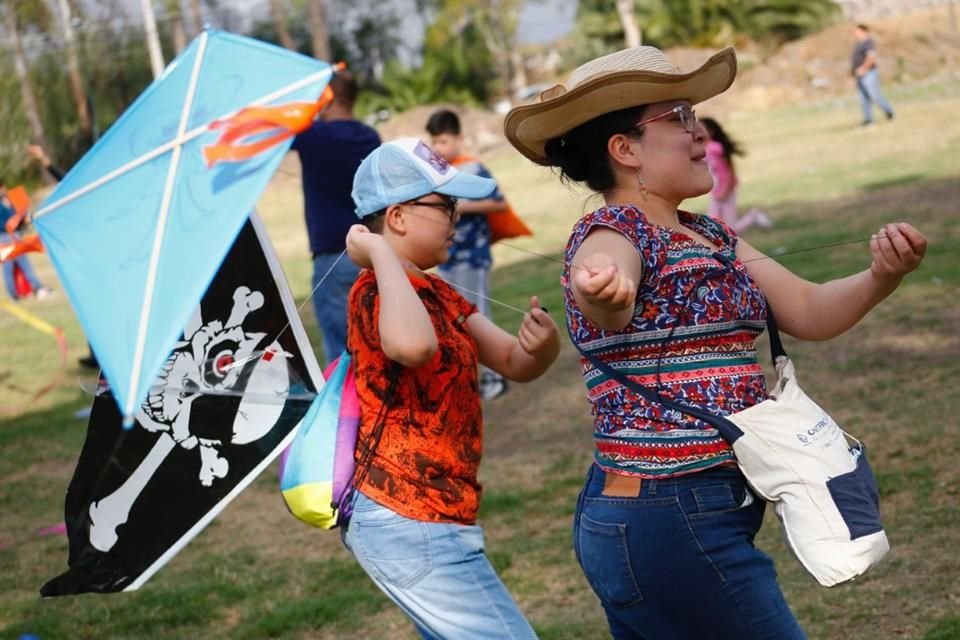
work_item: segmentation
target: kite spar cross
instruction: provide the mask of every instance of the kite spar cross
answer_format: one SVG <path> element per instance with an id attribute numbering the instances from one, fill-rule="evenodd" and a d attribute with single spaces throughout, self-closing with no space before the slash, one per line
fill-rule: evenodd
<path id="1" fill-rule="evenodd" d="M 203 294 L 284 155 L 298 128 L 306 128 L 323 105 L 322 98 L 335 68 L 327 63 L 245 37 L 208 29 L 202 34 L 156 79 L 63 180 L 34 216 L 35 224 L 114 394 L 127 427 L 133 424 L 137 411 Z"/>

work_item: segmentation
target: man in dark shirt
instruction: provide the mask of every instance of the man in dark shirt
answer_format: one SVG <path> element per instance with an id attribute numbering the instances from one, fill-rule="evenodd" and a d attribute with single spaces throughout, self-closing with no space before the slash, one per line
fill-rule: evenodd
<path id="1" fill-rule="evenodd" d="M 855 45 L 852 54 L 852 72 L 857 84 L 858 94 L 863 115 L 862 126 L 872 125 L 873 117 L 872 105 L 876 104 L 886 115 L 887 119 L 893 119 L 894 111 L 880 90 L 877 66 L 876 45 L 870 36 L 868 26 L 859 23 L 854 30 Z"/>
<path id="2" fill-rule="evenodd" d="M 306 224 L 313 261 L 313 302 L 317 322 L 323 334 L 325 357 L 328 362 L 339 355 L 344 348 L 346 337 L 346 297 L 360 269 L 344 253 L 347 230 L 356 220 L 351 192 L 354 175 L 361 162 L 381 141 L 377 131 L 354 119 L 353 108 L 357 93 L 356 83 L 348 72 L 339 72 L 330 82 L 336 98 L 310 128 L 296 137 L 292 147 L 300 155 Z"/>

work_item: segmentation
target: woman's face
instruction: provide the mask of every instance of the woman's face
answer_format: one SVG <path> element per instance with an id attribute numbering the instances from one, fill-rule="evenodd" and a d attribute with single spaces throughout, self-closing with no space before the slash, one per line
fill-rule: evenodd
<path id="1" fill-rule="evenodd" d="M 704 126 L 692 117 L 688 101 L 679 100 L 651 104 L 645 111 L 642 121 L 648 121 L 642 127 L 642 135 L 635 143 L 641 162 L 640 173 L 647 191 L 673 202 L 677 202 L 709 192 L 714 184 L 706 162 L 705 145 L 708 137 Z M 678 108 L 685 113 L 671 112 Z"/>

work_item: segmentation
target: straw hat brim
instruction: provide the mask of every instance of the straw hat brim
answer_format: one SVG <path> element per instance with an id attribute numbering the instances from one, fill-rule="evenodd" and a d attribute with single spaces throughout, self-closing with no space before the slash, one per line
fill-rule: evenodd
<path id="1" fill-rule="evenodd" d="M 505 118 L 504 125 L 505 136 L 518 151 L 537 164 L 550 165 L 544 149 L 547 142 L 600 115 L 622 109 L 671 100 L 688 100 L 693 105 L 722 93 L 732 84 L 737 72 L 737 62 L 734 49 L 729 47 L 714 55 L 696 70 L 682 74 L 671 74 L 640 70 L 627 70 L 614 72 L 590 79 L 558 96 L 512 109 Z"/>

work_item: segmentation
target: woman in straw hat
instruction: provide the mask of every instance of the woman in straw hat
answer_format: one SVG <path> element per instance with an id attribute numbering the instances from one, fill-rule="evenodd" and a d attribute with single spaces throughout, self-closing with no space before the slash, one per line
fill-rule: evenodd
<path id="1" fill-rule="evenodd" d="M 522 154 L 538 164 L 557 167 L 565 180 L 582 182 L 602 196 L 606 205 L 578 220 L 567 245 L 562 279 L 570 334 L 582 355 L 583 373 L 593 411 L 595 457 L 579 499 L 574 524 L 574 548 L 586 578 L 602 602 L 613 637 L 653 640 L 760 639 L 792 640 L 805 637 L 779 589 L 772 560 L 753 546 L 765 505 L 751 493 L 736 465 L 730 445 L 709 424 L 665 407 L 628 388 L 621 380 L 657 390 L 659 397 L 697 405 L 721 416 L 740 411 L 768 397 L 754 342 L 765 326 L 769 303 L 782 330 L 801 339 L 824 340 L 846 331 L 896 288 L 904 275 L 919 266 L 927 240 L 908 223 L 887 224 L 870 241 L 872 263 L 861 273 L 820 285 L 805 281 L 753 248 L 722 222 L 678 209 L 683 200 L 709 192 L 713 182 L 705 160 L 706 132 L 691 107 L 729 88 L 736 74 L 735 52 L 725 48 L 694 71 L 681 74 L 656 47 L 636 47 L 593 60 L 574 71 L 568 83 L 545 91 L 535 103 L 513 109 L 505 119 L 505 135 Z"/>

